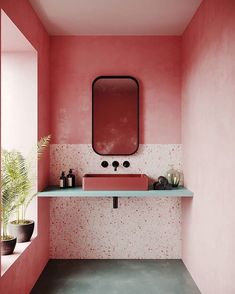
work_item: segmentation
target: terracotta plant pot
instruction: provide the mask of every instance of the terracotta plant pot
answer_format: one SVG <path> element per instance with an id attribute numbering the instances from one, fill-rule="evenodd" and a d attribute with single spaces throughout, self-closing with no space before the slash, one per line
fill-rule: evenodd
<path id="1" fill-rule="evenodd" d="M 16 237 L 12 237 L 11 239 L 7 240 L 1 240 L 1 255 L 9 255 L 13 253 L 16 245 Z M 8 237 L 10 237 L 9 235 Z"/>
<path id="2" fill-rule="evenodd" d="M 27 242 L 30 241 L 32 235 L 34 230 L 34 221 L 30 220 L 25 222 L 27 222 L 28 223 L 18 224 L 17 225 L 16 221 L 13 221 L 9 223 L 8 228 L 10 234 L 17 238 L 17 243 Z"/>

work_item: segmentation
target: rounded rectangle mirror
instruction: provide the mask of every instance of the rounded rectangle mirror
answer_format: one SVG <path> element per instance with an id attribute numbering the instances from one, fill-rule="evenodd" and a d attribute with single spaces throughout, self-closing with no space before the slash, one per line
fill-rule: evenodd
<path id="1" fill-rule="evenodd" d="M 138 81 L 134 78 L 130 76 L 100 76 L 93 81 L 92 88 L 92 146 L 95 152 L 101 155 L 130 155 L 136 152 L 139 146 L 139 88 Z"/>

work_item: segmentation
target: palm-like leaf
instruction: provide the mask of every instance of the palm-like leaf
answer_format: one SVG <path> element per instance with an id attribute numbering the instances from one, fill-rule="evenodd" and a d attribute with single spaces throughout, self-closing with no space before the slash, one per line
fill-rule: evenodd
<path id="1" fill-rule="evenodd" d="M 40 139 L 37 145 L 37 150 L 38 160 L 40 159 L 44 151 L 47 147 L 49 144 L 51 137 L 51 135 L 49 135 Z"/>
<path id="2" fill-rule="evenodd" d="M 3 225 L 3 235 L 7 236 L 6 235 L 6 227 L 10 217 L 15 210 L 20 208 L 25 211 L 29 204 L 35 196 L 35 192 L 32 196 L 32 190 L 36 176 L 32 176 L 32 163 L 35 162 L 35 155 L 27 160 L 23 157 L 21 153 L 17 151 L 12 151 L 2 150 L 1 155 L 1 190 L 2 194 L 1 201 L 1 218 Z M 46 147 L 48 146 L 51 136 L 50 135 L 40 139 L 37 146 L 37 150 L 38 160 L 41 156 Z M 35 151 L 30 155 L 35 154 L 36 149 Z M 21 215 L 25 216 L 25 212 Z"/>
<path id="3" fill-rule="evenodd" d="M 1 202 L 1 218 L 4 226 L 6 226 L 9 220 L 10 216 L 15 210 L 21 201 L 21 195 L 26 195 L 30 190 L 31 185 L 28 176 L 28 171 L 26 165 L 25 159 L 23 157 L 20 152 L 14 151 L 9 152 L 5 150 L 2 150 L 1 157 L 1 189 L 2 193 Z M 5 229 L 3 234 L 6 234 Z"/>

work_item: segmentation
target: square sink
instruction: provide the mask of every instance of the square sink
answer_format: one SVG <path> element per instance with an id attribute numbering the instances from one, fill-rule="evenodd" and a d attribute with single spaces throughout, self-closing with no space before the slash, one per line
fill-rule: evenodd
<path id="1" fill-rule="evenodd" d="M 115 191 L 127 190 L 131 190 L 135 191 L 140 190 L 148 190 L 148 177 L 144 174 L 85 174 L 82 180 L 82 184 L 83 190 L 90 191 L 99 190 L 108 191 L 117 190 Z"/>

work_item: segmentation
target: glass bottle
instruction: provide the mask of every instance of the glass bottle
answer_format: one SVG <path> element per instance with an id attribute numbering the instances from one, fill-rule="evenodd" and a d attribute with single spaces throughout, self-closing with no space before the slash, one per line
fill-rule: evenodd
<path id="1" fill-rule="evenodd" d="M 174 165 L 171 165 L 171 169 L 167 171 L 167 178 L 170 185 L 171 183 L 172 187 L 178 187 L 178 186 L 180 182 L 181 177 L 180 172 L 175 169 L 174 170 Z"/>
<path id="2" fill-rule="evenodd" d="M 72 171 L 72 168 L 71 170 L 70 168 L 69 173 L 67 176 L 67 186 L 71 188 L 71 187 L 75 187 L 75 176 Z"/>
<path id="3" fill-rule="evenodd" d="M 67 183 L 66 178 L 64 170 L 61 174 L 60 179 L 60 183 L 59 181 L 60 185 L 61 190 L 62 189 L 66 188 L 67 185 L 65 184 L 67 184 L 66 181 Z"/>

